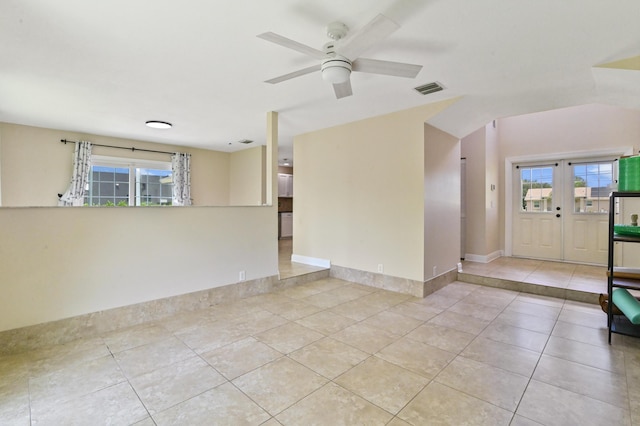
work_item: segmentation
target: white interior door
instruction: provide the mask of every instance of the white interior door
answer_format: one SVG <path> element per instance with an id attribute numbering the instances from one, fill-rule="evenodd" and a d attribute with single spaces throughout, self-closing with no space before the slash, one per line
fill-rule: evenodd
<path id="1" fill-rule="evenodd" d="M 560 160 L 548 163 L 522 164 L 513 165 L 513 209 L 512 250 L 514 256 L 597 264 L 605 264 L 607 259 L 608 213 L 608 195 L 615 187 L 613 158 L 580 160 Z"/>
<path id="2" fill-rule="evenodd" d="M 512 251 L 514 256 L 547 259 L 561 259 L 563 253 L 561 201 L 562 187 L 562 165 L 559 161 L 551 163 L 523 164 L 513 165 L 513 198 L 514 202 L 513 209 Z"/>

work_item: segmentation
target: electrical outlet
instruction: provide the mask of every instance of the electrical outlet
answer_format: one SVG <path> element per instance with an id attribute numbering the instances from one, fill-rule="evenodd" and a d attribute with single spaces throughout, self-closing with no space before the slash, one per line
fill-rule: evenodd
<path id="1" fill-rule="evenodd" d="M 377 272 L 379 273 L 383 273 L 384 271 L 384 269 L 383 264 L 378 264 L 377 267 Z"/>
<path id="2" fill-rule="evenodd" d="M 245 271 L 240 271 L 239 274 L 239 281 L 245 281 L 246 277 L 245 276 Z"/>

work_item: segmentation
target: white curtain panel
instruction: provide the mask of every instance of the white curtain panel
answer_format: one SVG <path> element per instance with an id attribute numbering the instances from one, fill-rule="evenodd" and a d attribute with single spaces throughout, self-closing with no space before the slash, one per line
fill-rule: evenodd
<path id="1" fill-rule="evenodd" d="M 172 205 L 177 206 L 187 206 L 191 205 L 190 186 L 191 182 L 190 161 L 191 154 L 175 152 L 172 156 L 172 168 L 173 190 L 173 200 Z"/>
<path id="2" fill-rule="evenodd" d="M 72 179 L 68 188 L 65 193 L 60 196 L 58 206 L 82 206 L 84 202 L 85 189 L 88 183 L 91 164 L 91 154 L 92 146 L 90 142 L 84 141 L 78 141 L 75 147 L 73 168 Z"/>

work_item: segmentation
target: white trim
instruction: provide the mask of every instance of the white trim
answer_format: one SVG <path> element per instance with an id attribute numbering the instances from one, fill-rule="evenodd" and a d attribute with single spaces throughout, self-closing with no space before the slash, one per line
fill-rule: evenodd
<path id="1" fill-rule="evenodd" d="M 503 256 L 503 250 L 499 250 L 486 255 L 465 254 L 465 261 L 468 261 L 482 263 L 488 263 Z"/>
<path id="2" fill-rule="evenodd" d="M 292 262 L 300 263 L 309 265 L 314 266 L 326 268 L 330 268 L 331 266 L 330 260 L 310 257 L 300 255 L 292 254 L 291 259 Z"/>
<path id="3" fill-rule="evenodd" d="M 504 196 L 505 202 L 504 206 L 505 210 L 505 227 L 504 232 L 505 238 L 504 245 L 505 249 L 504 252 L 506 256 L 512 256 L 512 243 L 513 237 L 512 233 L 513 213 L 513 187 L 512 189 L 513 181 L 513 164 L 515 161 L 510 158 L 505 158 L 505 175 Z"/>
<path id="4" fill-rule="evenodd" d="M 588 159 L 587 158 L 613 156 L 618 157 L 622 156 L 633 155 L 634 151 L 633 146 L 623 146 L 600 150 L 594 150 L 567 152 L 505 157 L 505 194 L 504 192 L 505 201 L 504 207 L 505 211 L 505 226 L 504 233 L 505 237 L 504 244 L 504 255 L 508 256 L 512 256 L 512 244 L 513 202 L 512 189 L 513 181 L 513 164 L 523 162 L 533 162 L 559 160 Z"/>

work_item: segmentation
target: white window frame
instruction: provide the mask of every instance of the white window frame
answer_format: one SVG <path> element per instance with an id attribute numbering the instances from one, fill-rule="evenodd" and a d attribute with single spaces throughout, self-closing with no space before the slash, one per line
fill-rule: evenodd
<path id="1" fill-rule="evenodd" d="M 137 169 L 141 168 L 172 171 L 172 165 L 171 161 L 166 161 L 148 160 L 131 158 L 115 157 L 99 155 L 91 155 L 91 167 L 95 166 L 129 168 L 129 199 L 128 201 L 129 207 L 134 207 L 139 205 L 140 197 L 140 182 L 137 176 Z"/>

